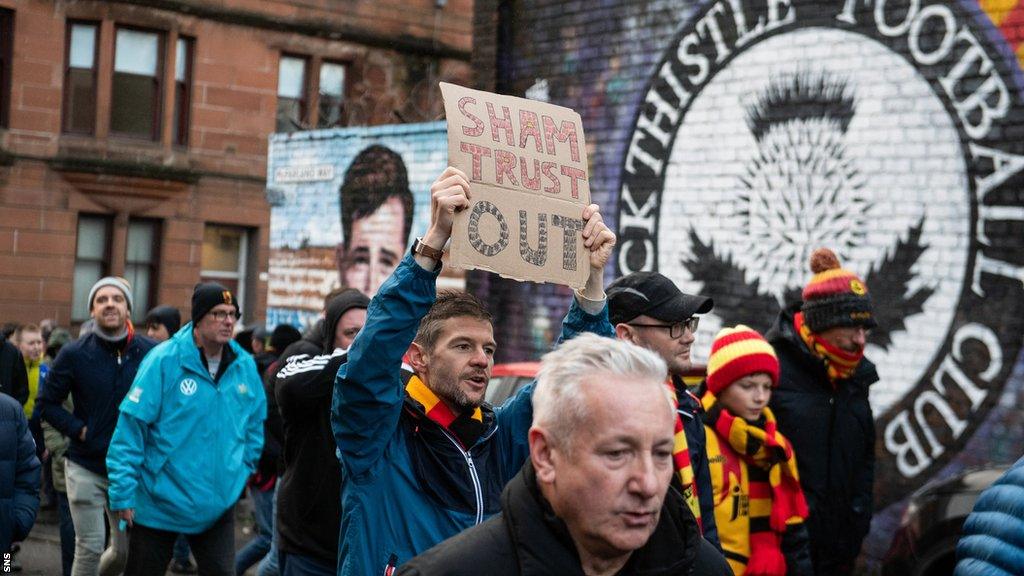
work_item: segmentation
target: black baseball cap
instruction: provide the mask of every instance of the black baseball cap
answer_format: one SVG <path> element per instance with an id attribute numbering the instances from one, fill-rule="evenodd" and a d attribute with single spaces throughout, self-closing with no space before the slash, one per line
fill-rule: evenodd
<path id="1" fill-rule="evenodd" d="M 668 278 L 658 272 L 637 272 L 622 277 L 611 283 L 607 289 L 610 322 L 613 326 L 622 323 L 626 323 L 641 315 L 645 315 L 667 322 L 679 322 L 687 319 L 694 315 L 710 312 L 714 305 L 713 300 L 709 297 L 684 293 Z"/>

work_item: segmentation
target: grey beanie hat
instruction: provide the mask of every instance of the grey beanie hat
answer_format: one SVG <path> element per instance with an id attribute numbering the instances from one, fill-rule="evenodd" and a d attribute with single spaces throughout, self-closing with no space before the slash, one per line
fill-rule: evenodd
<path id="1" fill-rule="evenodd" d="M 131 311 L 133 307 L 133 298 L 129 282 L 124 278 L 112 276 L 108 276 L 101 279 L 94 284 L 89 293 L 88 303 L 89 303 L 88 309 L 92 311 L 93 301 L 98 290 L 106 286 L 112 286 L 122 291 L 126 298 L 128 310 Z"/>

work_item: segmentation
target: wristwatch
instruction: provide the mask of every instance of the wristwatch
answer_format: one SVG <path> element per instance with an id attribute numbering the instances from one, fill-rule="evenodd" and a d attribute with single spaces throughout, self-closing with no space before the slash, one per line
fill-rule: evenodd
<path id="1" fill-rule="evenodd" d="M 431 259 L 439 261 L 441 260 L 444 253 L 443 250 L 437 249 L 428 245 L 423 242 L 421 237 L 416 238 L 412 247 L 413 254 L 418 254 Z"/>

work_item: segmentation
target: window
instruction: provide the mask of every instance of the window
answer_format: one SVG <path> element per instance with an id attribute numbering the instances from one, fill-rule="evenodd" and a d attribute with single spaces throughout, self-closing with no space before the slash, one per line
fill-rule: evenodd
<path id="1" fill-rule="evenodd" d="M 318 96 L 319 94 L 319 111 L 317 123 L 318 128 L 328 128 L 343 124 L 343 112 L 345 85 L 345 67 L 341 64 L 330 62 L 323 62 L 320 67 Z"/>
<path id="2" fill-rule="evenodd" d="M 133 320 L 140 323 L 155 303 L 156 286 L 158 285 L 157 271 L 158 256 L 159 222 L 151 220 L 131 220 L 128 227 L 126 244 L 125 277 L 132 287 L 134 300 L 133 313 Z"/>
<path id="3" fill-rule="evenodd" d="M 162 33 L 123 28 L 116 30 L 115 57 L 111 106 L 111 132 L 121 135 L 158 140 L 160 133 L 162 60 Z"/>
<path id="4" fill-rule="evenodd" d="M 215 225 L 206 225 L 204 232 L 200 278 L 201 282 L 218 282 L 231 290 L 242 305 L 246 304 L 245 295 L 245 280 L 247 271 L 248 247 L 248 232 L 243 228 Z"/>
<path id="5" fill-rule="evenodd" d="M 174 143 L 179 146 L 184 146 L 188 144 L 189 121 L 193 52 L 194 41 L 190 38 L 184 37 L 179 37 L 176 44 L 174 104 Z"/>
<path id="6" fill-rule="evenodd" d="M 307 98 L 306 85 L 306 79 L 307 59 L 293 56 L 282 56 L 279 65 L 279 75 L 276 132 L 291 132 L 301 128 L 306 115 Z"/>
<path id="7" fill-rule="evenodd" d="M 0 9 L 0 127 L 8 127 L 11 87 L 11 71 L 13 48 L 13 12 L 5 9 Z"/>
<path id="8" fill-rule="evenodd" d="M 108 275 L 111 232 L 111 219 L 100 216 L 80 215 L 78 223 L 76 253 L 73 283 L 72 321 L 84 321 L 90 317 L 88 298 L 91 287 L 101 278 Z"/>
<path id="9" fill-rule="evenodd" d="M 93 134 L 95 130 L 96 102 L 96 90 L 97 82 L 96 73 L 98 27 L 97 23 L 79 22 L 69 22 L 68 26 L 64 86 L 64 131 L 70 133 Z"/>

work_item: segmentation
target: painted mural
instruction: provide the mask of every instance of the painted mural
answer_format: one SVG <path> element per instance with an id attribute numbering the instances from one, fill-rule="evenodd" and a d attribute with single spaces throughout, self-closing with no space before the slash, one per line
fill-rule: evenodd
<path id="1" fill-rule="evenodd" d="M 718 328 L 743 322 L 766 330 L 784 303 L 796 297 L 809 278 L 808 255 L 815 247 L 829 246 L 869 285 L 882 326 L 873 333 L 866 353 L 879 367 L 881 381 L 871 389 L 877 431 L 876 518 L 866 551 L 869 560 L 882 558 L 908 495 L 925 484 L 971 466 L 1010 462 L 1024 454 L 1024 417 L 1021 413 L 1024 329 L 1024 86 L 1017 54 L 1024 32 L 1024 11 L 1011 2 L 1000 6 L 940 0 L 728 0 L 600 2 L 587 12 L 547 10 L 554 2 L 518 2 L 503 78 L 515 94 L 527 93 L 581 111 L 588 135 L 593 195 L 620 234 L 615 275 L 641 270 L 660 270 L 685 290 L 714 296 L 716 309 L 701 323 L 696 357 L 703 359 Z M 478 290 L 558 303 L 565 296 L 545 287 L 519 288 L 491 279 Z M 532 358 L 544 350 L 523 346 L 506 359 Z M 548 305 L 549 321 L 555 324 L 565 307 Z M 505 331 L 528 331 L 512 322 Z"/>
<path id="2" fill-rule="evenodd" d="M 272 204 L 267 326 L 285 323 L 308 328 L 318 319 L 326 294 L 341 286 L 358 288 L 371 297 L 395 268 L 415 237 L 423 235 L 429 222 L 430 185 L 447 164 L 447 141 L 444 121 L 420 124 L 334 129 L 272 135 L 268 161 L 268 195 Z M 463 288 L 462 274 L 446 268 L 439 285 L 443 287 Z"/>

